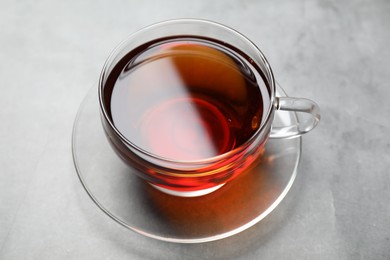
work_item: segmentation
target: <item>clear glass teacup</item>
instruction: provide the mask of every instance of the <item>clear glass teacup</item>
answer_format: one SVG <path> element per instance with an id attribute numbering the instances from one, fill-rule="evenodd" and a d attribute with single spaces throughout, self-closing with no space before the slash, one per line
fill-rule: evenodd
<path id="1" fill-rule="evenodd" d="M 275 80 L 270 66 L 262 52 L 246 37 L 232 29 L 220 24 L 204 20 L 182 19 L 163 22 L 149 26 L 133 34 L 113 51 L 104 65 L 98 85 L 101 116 L 104 129 L 111 146 L 123 161 L 136 170 L 136 174 L 156 188 L 166 193 L 178 196 L 200 196 L 214 191 L 246 170 L 260 155 L 268 138 L 291 138 L 310 132 L 320 121 L 319 106 L 309 99 L 276 96 Z M 280 127 L 272 125 L 275 113 L 279 110 L 302 112 L 307 114 L 307 120 L 294 125 Z"/>

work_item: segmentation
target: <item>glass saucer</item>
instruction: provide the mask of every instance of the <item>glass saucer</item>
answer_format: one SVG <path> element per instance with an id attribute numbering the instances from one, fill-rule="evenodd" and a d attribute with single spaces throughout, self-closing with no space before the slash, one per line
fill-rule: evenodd
<path id="1" fill-rule="evenodd" d="M 135 169 L 130 168 L 121 161 L 112 150 L 106 139 L 100 120 L 97 88 L 93 87 L 82 102 L 75 120 L 72 139 L 72 149 L 74 162 L 77 173 L 83 186 L 96 205 L 113 220 L 125 227 L 140 234 L 160 240 L 182 243 L 196 243 L 212 241 L 228 237 L 238 233 L 256 224 L 270 213 L 284 198 L 292 185 L 296 176 L 301 152 L 301 138 L 283 139 L 269 139 L 265 147 L 265 152 L 253 166 L 233 181 L 208 195 L 190 198 L 172 196 L 159 191 L 140 179 L 133 173 Z M 296 114 L 292 112 L 278 111 L 275 117 L 274 125 L 286 125 L 297 121 Z M 277 86 L 277 96 L 286 96 L 282 88 Z"/>

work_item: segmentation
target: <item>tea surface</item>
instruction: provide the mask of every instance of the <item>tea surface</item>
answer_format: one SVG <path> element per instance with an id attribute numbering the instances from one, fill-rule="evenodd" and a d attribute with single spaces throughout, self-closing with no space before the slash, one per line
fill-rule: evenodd
<path id="1" fill-rule="evenodd" d="M 145 151 L 167 159 L 182 160 L 197 160 L 219 155 L 227 152 L 239 146 L 248 140 L 258 129 L 269 105 L 269 96 L 267 88 L 260 73 L 253 66 L 249 61 L 232 48 L 228 48 L 221 43 L 215 42 L 208 39 L 192 38 L 172 38 L 146 44 L 127 54 L 114 68 L 108 78 L 104 92 L 104 99 L 113 123 L 120 133 L 132 143 Z"/>

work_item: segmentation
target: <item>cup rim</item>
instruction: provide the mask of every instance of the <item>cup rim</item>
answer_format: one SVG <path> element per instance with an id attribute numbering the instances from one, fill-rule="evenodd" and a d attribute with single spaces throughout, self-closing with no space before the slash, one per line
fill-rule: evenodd
<path id="1" fill-rule="evenodd" d="M 172 19 L 154 23 L 138 30 L 131 34 L 113 49 L 105 62 L 101 71 L 98 83 L 98 91 L 100 110 L 109 126 L 124 144 L 134 149 L 142 154 L 162 162 L 184 165 L 193 165 L 213 163 L 229 158 L 238 153 L 249 146 L 260 133 L 262 133 L 268 124 L 271 118 L 272 112 L 275 107 L 275 101 L 276 87 L 274 75 L 270 65 L 262 51 L 250 40 L 245 36 L 236 30 L 230 27 L 217 22 L 203 19 L 191 18 L 182 18 L 178 19 Z M 104 84 L 103 84 L 107 70 L 112 61 L 117 55 L 119 51 L 123 50 L 127 43 L 145 31 L 153 29 L 162 26 L 178 24 L 179 23 L 206 24 L 210 26 L 219 27 L 235 35 L 245 41 L 247 45 L 257 52 L 270 78 L 268 82 L 270 93 L 270 100 L 267 113 L 262 121 L 260 126 L 254 134 L 239 146 L 227 152 L 210 157 L 194 160 L 177 160 L 160 156 L 144 149 L 136 145 L 123 135 L 116 127 L 110 118 L 106 110 L 103 99 L 103 92 Z M 194 36 L 194 34 L 188 33 L 188 36 Z"/>

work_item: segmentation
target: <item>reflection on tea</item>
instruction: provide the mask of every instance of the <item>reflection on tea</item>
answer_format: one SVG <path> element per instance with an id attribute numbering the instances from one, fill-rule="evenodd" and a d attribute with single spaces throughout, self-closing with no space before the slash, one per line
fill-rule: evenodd
<path id="1" fill-rule="evenodd" d="M 133 144 L 148 152 L 164 158 L 178 160 L 197 160 L 219 155 L 225 153 L 246 142 L 260 126 L 263 115 L 264 107 L 268 107 L 269 97 L 262 98 L 268 91 L 262 91 L 266 86 L 261 76 L 244 57 L 219 43 L 204 39 L 196 38 L 172 38 L 146 44 L 127 54 L 114 68 L 108 78 L 104 94 L 104 99 L 110 115 L 117 129 Z"/>

